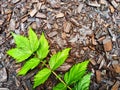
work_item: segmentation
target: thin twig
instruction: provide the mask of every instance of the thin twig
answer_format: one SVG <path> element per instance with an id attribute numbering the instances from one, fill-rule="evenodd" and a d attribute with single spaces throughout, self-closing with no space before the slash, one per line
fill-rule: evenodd
<path id="1" fill-rule="evenodd" d="M 49 66 L 42 61 L 42 62 L 47 68 L 51 70 L 53 74 L 65 85 L 69 90 L 73 90 L 60 78 L 54 71 L 52 71 Z"/>

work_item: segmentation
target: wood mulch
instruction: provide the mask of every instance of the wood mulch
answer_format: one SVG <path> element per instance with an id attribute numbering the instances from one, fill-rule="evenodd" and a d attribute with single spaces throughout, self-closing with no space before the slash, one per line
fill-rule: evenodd
<path id="1" fill-rule="evenodd" d="M 59 68 L 56 72 L 59 73 L 63 73 L 67 71 L 73 64 L 81 62 L 89 58 L 90 63 L 87 69 L 93 73 L 91 80 L 90 90 L 120 90 L 120 0 L 0 0 L 0 90 L 32 90 L 33 78 L 34 74 L 38 71 L 37 69 L 29 72 L 26 76 L 17 76 L 17 72 L 21 69 L 22 63 L 18 64 L 9 56 L 6 53 L 7 50 L 15 46 L 14 41 L 10 33 L 13 32 L 17 34 L 26 35 L 28 31 L 28 27 L 31 26 L 39 36 L 43 31 L 47 39 L 48 39 L 50 47 L 50 55 L 54 54 L 59 51 L 67 47 L 71 47 L 72 49 L 69 57 L 66 61 L 64 65 Z M 58 82 L 52 74 L 51 77 L 43 85 L 39 86 L 36 90 L 52 90 L 52 87 Z"/>

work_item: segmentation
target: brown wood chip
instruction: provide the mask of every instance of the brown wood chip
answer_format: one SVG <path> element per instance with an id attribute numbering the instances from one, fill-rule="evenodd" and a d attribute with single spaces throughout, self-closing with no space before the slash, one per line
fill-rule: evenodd
<path id="1" fill-rule="evenodd" d="M 120 82 L 119 81 L 115 81 L 117 82 L 113 85 L 111 90 L 120 90 L 118 89 L 120 85 Z"/>
<path id="2" fill-rule="evenodd" d="M 96 71 L 96 79 L 98 83 L 101 82 L 101 71 L 97 70 Z"/>
<path id="3" fill-rule="evenodd" d="M 111 51 L 112 49 L 112 42 L 110 38 L 107 38 L 103 40 L 104 48 L 105 51 Z"/>
<path id="4" fill-rule="evenodd" d="M 116 73 L 120 73 L 120 64 L 113 64 L 114 69 Z"/>

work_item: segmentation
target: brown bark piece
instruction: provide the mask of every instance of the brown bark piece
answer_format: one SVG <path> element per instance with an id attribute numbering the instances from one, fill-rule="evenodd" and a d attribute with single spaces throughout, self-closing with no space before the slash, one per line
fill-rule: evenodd
<path id="1" fill-rule="evenodd" d="M 96 79 L 98 83 L 101 81 L 101 71 L 97 70 L 96 71 Z"/>
<path id="2" fill-rule="evenodd" d="M 114 64 L 113 66 L 116 73 L 120 73 L 120 64 Z"/>
<path id="3" fill-rule="evenodd" d="M 105 51 L 111 51 L 112 49 L 112 42 L 110 38 L 107 38 L 103 40 L 104 48 Z"/>

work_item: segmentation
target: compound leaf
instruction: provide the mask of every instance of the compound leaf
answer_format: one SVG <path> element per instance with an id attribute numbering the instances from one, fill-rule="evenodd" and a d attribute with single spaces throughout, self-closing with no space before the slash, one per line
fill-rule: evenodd
<path id="1" fill-rule="evenodd" d="M 62 83 L 58 83 L 54 88 L 53 86 L 53 90 L 67 90 L 67 87 Z"/>
<path id="2" fill-rule="evenodd" d="M 90 61 L 84 61 L 84 62 L 77 64 L 72 67 L 69 72 L 65 73 L 64 80 L 68 86 L 69 85 L 70 85 L 81 79 L 81 78 L 86 72 L 87 66 L 89 62 Z"/>
<path id="3" fill-rule="evenodd" d="M 62 65 L 67 58 L 70 50 L 70 48 L 67 48 L 63 50 L 60 52 L 59 52 L 51 57 L 49 63 L 51 69 L 53 70 L 57 69 L 60 65 Z"/>
<path id="4" fill-rule="evenodd" d="M 25 75 L 31 68 L 31 70 L 35 68 L 37 65 L 38 67 L 38 65 L 40 62 L 41 61 L 37 58 L 33 58 L 27 61 L 19 72 L 18 75 Z"/>
<path id="5" fill-rule="evenodd" d="M 17 35 L 13 33 L 12 34 L 13 36 L 16 44 L 17 46 L 17 48 L 23 48 L 27 50 L 32 50 L 30 48 L 30 44 L 28 39 L 25 37 L 21 35 Z"/>
<path id="6" fill-rule="evenodd" d="M 82 78 L 81 79 L 76 85 L 75 84 L 74 90 L 89 90 L 90 83 L 91 73 L 90 73 L 86 75 Z"/>
<path id="7" fill-rule="evenodd" d="M 36 34 L 30 26 L 28 34 L 30 45 L 31 49 L 33 52 L 37 50 L 39 45 L 39 42 Z"/>
<path id="8" fill-rule="evenodd" d="M 36 74 L 34 78 L 34 88 L 40 85 L 41 84 L 42 84 L 47 80 L 51 73 L 51 70 L 47 69 L 49 68 L 45 68 L 43 69 Z"/>
<path id="9" fill-rule="evenodd" d="M 25 60 L 26 59 L 31 56 L 32 52 L 30 51 L 18 48 L 13 48 L 15 49 L 11 49 L 7 51 L 7 55 L 8 54 L 14 58 L 14 60 L 15 58 L 17 62 L 21 62 Z"/>
<path id="10" fill-rule="evenodd" d="M 40 38 L 39 45 L 40 43 L 38 50 L 37 49 L 37 54 L 40 59 L 43 59 L 48 55 L 49 51 L 49 46 L 47 41 L 44 35 L 44 34 L 43 32 Z"/>

